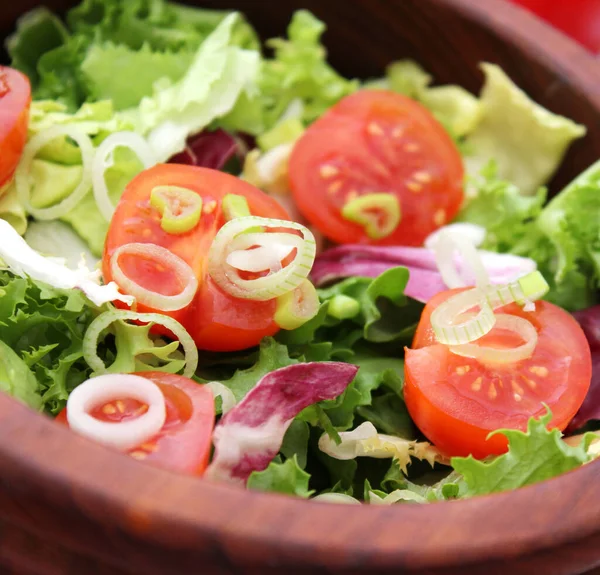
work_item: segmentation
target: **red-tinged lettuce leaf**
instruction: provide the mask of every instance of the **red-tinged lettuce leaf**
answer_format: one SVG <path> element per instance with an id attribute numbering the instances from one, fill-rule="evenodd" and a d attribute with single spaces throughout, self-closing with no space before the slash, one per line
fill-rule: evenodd
<path id="1" fill-rule="evenodd" d="M 314 264 L 310 277 L 318 287 L 343 278 L 357 276 L 374 278 L 391 268 L 401 266 L 407 267 L 410 275 L 404 293 L 415 300 L 425 303 L 438 293 L 447 289 L 437 268 L 433 251 L 426 248 L 420 248 L 397 246 L 387 247 L 356 245 L 349 244 L 330 249 L 319 255 Z M 511 281 L 535 269 L 535 262 L 529 259 L 507 254 L 479 251 L 492 283 L 497 284 Z M 468 283 L 471 279 L 468 269 L 457 255 L 455 262 L 458 271 Z"/>
<path id="2" fill-rule="evenodd" d="M 320 401 L 335 398 L 341 394 L 355 377 L 359 367 L 350 364 L 335 362 L 316 362 L 291 365 L 266 374 L 242 401 L 225 415 L 215 429 L 213 439 L 215 454 L 206 476 L 210 478 L 244 484 L 252 472 L 264 470 L 280 450 L 285 433 L 295 417 L 305 408 Z"/>
<path id="3" fill-rule="evenodd" d="M 600 426 L 600 304 L 591 308 L 577 312 L 573 314 L 580 324 L 586 336 L 591 349 L 592 359 L 592 377 L 589 391 L 581 407 L 567 428 L 567 434 L 583 428 L 588 429 L 598 429 Z"/>
<path id="4" fill-rule="evenodd" d="M 206 130 L 189 138 L 185 150 L 171 158 L 168 162 L 209 168 L 221 171 L 233 162 L 241 166 L 249 147 L 243 138 L 235 136 L 222 129 L 211 131 Z"/>

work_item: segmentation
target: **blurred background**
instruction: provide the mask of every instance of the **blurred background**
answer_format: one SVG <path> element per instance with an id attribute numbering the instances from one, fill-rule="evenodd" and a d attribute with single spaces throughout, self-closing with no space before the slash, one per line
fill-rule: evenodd
<path id="1" fill-rule="evenodd" d="M 594 54 L 600 55 L 600 0 L 508 0 L 526 8 L 576 40 Z"/>

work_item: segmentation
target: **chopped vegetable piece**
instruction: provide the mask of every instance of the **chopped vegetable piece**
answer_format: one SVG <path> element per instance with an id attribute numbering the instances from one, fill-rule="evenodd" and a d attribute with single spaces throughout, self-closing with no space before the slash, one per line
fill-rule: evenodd
<path id="1" fill-rule="evenodd" d="M 211 438 L 214 422 L 214 402 L 212 392 L 208 386 L 199 384 L 185 377 L 161 372 L 142 372 L 133 375 L 150 381 L 159 388 L 166 406 L 166 420 L 157 433 L 151 438 L 127 449 L 128 454 L 136 460 L 142 461 L 177 472 L 195 475 L 202 475 L 207 465 L 211 448 Z M 91 406 L 90 415 L 100 422 L 113 425 L 135 421 L 147 411 L 148 404 L 125 393 L 120 397 L 107 398 L 98 405 Z M 61 423 L 69 425 L 69 411 L 66 407 L 55 420 Z"/>
<path id="2" fill-rule="evenodd" d="M 397 197 L 391 194 L 385 194 L 376 193 L 360 196 L 346 203 L 342 209 L 342 216 L 347 220 L 359 224 L 363 226 L 368 237 L 375 240 L 385 238 L 394 232 L 400 222 L 401 216 L 401 210 L 399 201 Z"/>
<path id="3" fill-rule="evenodd" d="M 206 475 L 210 478 L 244 484 L 253 471 L 261 471 L 266 468 L 280 449 L 284 434 L 296 415 L 305 408 L 319 401 L 335 398 L 343 392 L 358 372 L 358 366 L 334 362 L 319 362 L 292 365 L 271 372 L 264 376 L 242 401 L 225 415 L 214 430 L 215 455 Z"/>
<path id="4" fill-rule="evenodd" d="M 121 245 L 133 243 L 153 243 L 167 249 L 187 263 L 193 270 L 199 286 L 192 304 L 181 310 L 166 313 L 184 326 L 194 340 L 198 348 L 216 351 L 233 351 L 253 347 L 265 336 L 276 334 L 279 328 L 273 320 L 276 306 L 275 300 L 265 301 L 242 300 L 225 292 L 212 280 L 207 268 L 207 258 L 214 239 L 224 222 L 221 207 L 223 197 L 229 194 L 245 196 L 252 214 L 285 220 L 287 215 L 277 202 L 252 186 L 231 175 L 211 169 L 175 164 L 156 165 L 141 173 L 128 183 L 112 219 L 103 257 L 103 275 L 106 282 L 113 279 L 110 262 L 113 254 Z M 173 186 L 187 189 L 203 198 L 202 216 L 196 226 L 185 235 L 169 234 L 162 229 L 157 213 L 150 205 L 151 190 L 159 186 Z M 123 272 L 140 286 L 167 296 L 180 293 L 183 287 L 174 271 L 151 265 L 141 265 L 133 258 L 122 257 L 120 261 Z M 137 309 L 141 312 L 159 311 L 140 304 Z M 169 334 L 168 330 L 154 327 L 154 331 Z"/>
<path id="5" fill-rule="evenodd" d="M 319 309 L 319 298 L 316 289 L 310 281 L 305 279 L 297 288 L 277 298 L 277 305 L 274 320 L 282 329 L 291 330 L 296 329 L 314 317 L 317 313 Z"/>
<path id="6" fill-rule="evenodd" d="M 429 111 L 420 104 L 395 92 L 380 90 L 362 90 L 341 100 L 308 128 L 294 145 L 289 162 L 289 178 L 294 198 L 303 216 L 331 240 L 337 243 L 375 243 L 385 245 L 407 245 L 420 246 L 429 234 L 452 219 L 463 201 L 463 167 L 459 152 L 451 138 Z M 343 216 L 343 208 L 354 200 L 374 193 L 394 195 L 402 209 L 402 221 L 400 225 L 365 226 L 365 222 L 356 223 Z"/>
<path id="7" fill-rule="evenodd" d="M 590 350 L 582 330 L 571 315 L 554 305 L 544 301 L 535 302 L 535 311 L 528 312 L 514 303 L 500 308 L 497 312 L 522 318 L 532 323 L 537 331 L 538 341 L 532 356 L 516 363 L 502 363 L 488 362 L 456 355 L 445 345 L 435 343 L 435 337 L 431 323 L 432 312 L 446 300 L 456 294 L 456 289 L 435 296 L 427 305 L 422 315 L 411 349 L 406 349 L 404 398 L 412 419 L 427 438 L 446 454 L 465 456 L 471 453 L 476 459 L 505 452 L 507 447 L 506 437 L 497 434 L 487 439 L 489 433 L 497 429 L 506 428 L 525 430 L 529 418 L 542 416 L 546 409 L 543 404 L 547 404 L 554 414 L 549 426 L 564 429 L 580 407 L 590 386 L 591 372 Z M 500 349 L 518 347 L 524 340 L 516 334 L 494 327 L 487 336 L 477 341 L 481 345 Z"/>
<path id="8" fill-rule="evenodd" d="M 155 186 L 150 193 L 150 203 L 161 213 L 161 227 L 165 232 L 173 234 L 183 234 L 188 232 L 197 226 L 202 214 L 202 208 L 203 202 L 202 197 L 192 190 L 177 186 Z"/>
<path id="9" fill-rule="evenodd" d="M 246 198 L 243 196 L 235 194 L 227 194 L 222 201 L 222 205 L 223 215 L 226 221 L 229 221 L 235 218 L 251 216 L 250 209 Z"/>

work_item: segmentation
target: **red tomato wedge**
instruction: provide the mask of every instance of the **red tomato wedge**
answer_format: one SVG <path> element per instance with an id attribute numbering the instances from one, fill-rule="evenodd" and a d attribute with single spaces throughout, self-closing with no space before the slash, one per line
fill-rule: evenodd
<path id="1" fill-rule="evenodd" d="M 363 90 L 343 99 L 309 127 L 293 148 L 289 164 L 289 178 L 294 198 L 302 214 L 328 238 L 337 243 L 367 243 L 385 245 L 405 245 L 420 246 L 429 234 L 452 219 L 459 209 L 463 199 L 463 166 L 459 152 L 449 135 L 429 111 L 420 104 L 402 95 L 388 91 Z M 350 221 L 342 216 L 343 207 L 354 199 L 375 193 L 393 195 L 399 200 L 400 222 L 384 237 L 374 238 L 363 225 Z M 385 220 L 387 214 L 374 208 L 375 216 Z"/>
<path id="2" fill-rule="evenodd" d="M 226 195 L 233 194 L 245 197 L 252 215 L 289 220 L 286 212 L 276 201 L 249 184 L 231 175 L 211 169 L 183 165 L 169 164 L 156 166 L 141 173 L 129 183 L 119 202 L 110 224 L 103 259 L 103 274 L 106 282 L 113 280 L 110 259 L 115 250 L 124 244 L 135 243 L 152 243 L 166 248 L 184 260 L 193 270 L 198 280 L 199 288 L 192 303 L 185 308 L 174 312 L 160 312 L 179 320 L 188 331 L 200 349 L 216 351 L 230 351 L 244 349 L 258 344 L 263 337 L 275 334 L 279 329 L 273 320 L 276 307 L 276 300 L 254 301 L 236 298 L 222 291 L 207 274 L 207 258 L 212 241 L 225 222 L 220 204 Z M 180 234 L 168 233 L 162 229 L 160 212 L 150 204 L 151 190 L 159 186 L 176 186 L 190 190 L 202 197 L 203 205 L 200 222 L 188 232 Z M 173 270 L 166 269 L 149 260 L 130 255 L 123 255 L 118 261 L 126 275 L 140 285 L 164 295 L 178 294 L 183 287 Z M 137 310 L 143 312 L 159 312 L 139 304 Z"/>
<path id="3" fill-rule="evenodd" d="M 591 379 L 591 354 L 585 335 L 576 320 L 564 310 L 548 302 L 538 301 L 534 312 L 525 312 L 515 303 L 495 311 L 525 318 L 534 325 L 538 333 L 538 343 L 531 358 L 512 363 L 487 363 L 453 354 L 447 346 L 436 343 L 430 321 L 431 312 L 446 299 L 461 290 L 452 290 L 438 295 L 429 302 L 424 311 L 411 349 L 406 349 L 404 398 L 412 419 L 429 440 L 449 456 L 466 456 L 470 454 L 477 458 L 505 452 L 507 448 L 506 437 L 497 434 L 486 440 L 489 432 L 504 428 L 525 430 L 530 417 L 545 414 L 544 403 L 551 409 L 553 416 L 549 426 L 563 430 L 580 407 L 588 391 Z M 478 341 L 483 345 L 499 348 L 509 348 L 522 344 L 523 340 L 517 334 L 494 327 L 491 332 Z"/>
<path id="4" fill-rule="evenodd" d="M 29 81 L 25 75 L 11 68 L 0 66 L 0 188 L 10 180 L 18 163 L 27 139 L 28 115 L 31 98 L 31 90 Z"/>
<path id="5" fill-rule="evenodd" d="M 130 456 L 176 472 L 197 475 L 202 475 L 207 466 L 211 447 L 211 440 L 215 417 L 213 396 L 209 388 L 182 376 L 159 372 L 145 372 L 134 374 L 148 379 L 155 383 L 164 394 L 167 414 L 165 423 L 157 436 L 128 452 Z M 124 397 L 96 407 L 90 414 L 101 421 L 114 422 L 125 421 L 143 413 L 147 406 L 134 399 Z M 66 407 L 55 419 L 68 426 Z"/>

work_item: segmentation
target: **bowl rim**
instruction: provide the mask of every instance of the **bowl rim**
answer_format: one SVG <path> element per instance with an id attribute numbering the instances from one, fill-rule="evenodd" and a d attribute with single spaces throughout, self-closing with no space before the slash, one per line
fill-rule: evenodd
<path id="1" fill-rule="evenodd" d="M 77 435 L 5 395 L 0 393 L 0 479 L 7 486 L 37 493 L 51 503 L 66 496 L 96 522 L 114 526 L 150 541 L 164 544 L 172 539 L 175 527 L 179 546 L 184 541 L 208 542 L 221 550 L 260 563 L 279 561 L 332 566 L 405 566 L 434 567 L 521 556 L 600 533 L 600 501 L 595 495 L 594 486 L 600 477 L 600 460 L 553 479 L 514 491 L 470 499 L 424 505 L 382 506 L 346 506 L 299 500 L 286 496 L 247 491 L 228 485 L 177 474 L 143 464 Z M 600 112 L 600 63 L 580 46 L 523 9 L 502 0 L 430 0 L 434 4 L 459 9 L 465 17 L 507 39 L 559 73 L 561 79 L 590 99 Z M 577 490 L 577 498 L 561 498 L 554 495 Z"/>

